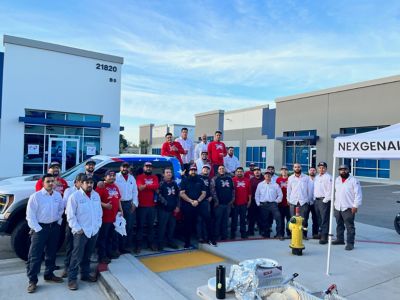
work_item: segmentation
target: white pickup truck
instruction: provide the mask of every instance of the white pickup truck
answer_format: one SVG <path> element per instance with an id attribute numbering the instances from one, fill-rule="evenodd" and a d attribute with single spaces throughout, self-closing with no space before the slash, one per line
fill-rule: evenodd
<path id="1" fill-rule="evenodd" d="M 35 186 L 36 182 L 42 175 L 31 175 L 11 178 L 0 181 L 0 235 L 11 235 L 11 245 L 17 256 L 26 261 L 30 244 L 29 232 L 29 228 L 26 221 L 26 207 L 30 195 L 35 192 Z M 171 157 L 165 157 L 157 155 L 123 155 L 105 156 L 100 155 L 91 157 L 91 160 L 96 160 L 95 175 L 102 179 L 108 168 L 118 172 L 122 162 L 128 162 L 131 166 L 132 173 L 135 175 L 141 174 L 144 162 L 149 161 L 153 163 L 153 174 L 160 175 L 166 167 L 174 168 L 174 176 L 179 184 L 181 177 L 181 169 L 178 159 Z M 76 175 L 85 171 L 85 162 L 83 162 L 69 170 L 61 176 L 67 181 L 70 186 L 72 185 Z M 61 246 L 64 240 L 64 230 L 59 245 Z"/>

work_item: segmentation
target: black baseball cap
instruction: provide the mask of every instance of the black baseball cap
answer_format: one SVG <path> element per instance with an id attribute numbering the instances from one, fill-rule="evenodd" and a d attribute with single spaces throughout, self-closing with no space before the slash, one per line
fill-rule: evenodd
<path id="1" fill-rule="evenodd" d="M 87 165 L 91 164 L 96 165 L 96 162 L 93 160 L 91 159 L 89 160 L 84 164 Z"/>
<path id="2" fill-rule="evenodd" d="M 56 167 L 60 168 L 61 164 L 57 161 L 54 161 L 50 163 L 49 168 L 49 169 L 55 167 Z"/>
<path id="3" fill-rule="evenodd" d="M 343 169 L 349 169 L 349 167 L 345 164 L 341 164 L 343 165 L 340 165 L 338 169 L 340 170 Z"/>
<path id="4" fill-rule="evenodd" d="M 322 166 L 326 168 L 327 168 L 327 163 L 325 162 L 319 162 L 317 166 L 319 167 Z"/>

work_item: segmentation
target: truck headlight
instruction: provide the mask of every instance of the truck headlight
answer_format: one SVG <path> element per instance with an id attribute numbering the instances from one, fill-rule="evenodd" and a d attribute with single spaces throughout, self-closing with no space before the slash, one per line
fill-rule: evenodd
<path id="1" fill-rule="evenodd" d="M 14 195 L 8 195 L 0 194 L 0 213 L 3 213 L 10 207 L 14 200 Z"/>

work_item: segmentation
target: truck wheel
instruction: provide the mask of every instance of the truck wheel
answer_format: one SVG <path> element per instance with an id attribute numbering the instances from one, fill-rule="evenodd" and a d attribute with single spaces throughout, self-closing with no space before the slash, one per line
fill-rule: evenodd
<path id="1" fill-rule="evenodd" d="M 30 238 L 29 233 L 30 229 L 26 221 L 24 220 L 19 223 L 14 229 L 11 235 L 11 245 L 17 256 L 23 260 L 27 261 L 28 257 L 28 254 L 31 241 Z"/>

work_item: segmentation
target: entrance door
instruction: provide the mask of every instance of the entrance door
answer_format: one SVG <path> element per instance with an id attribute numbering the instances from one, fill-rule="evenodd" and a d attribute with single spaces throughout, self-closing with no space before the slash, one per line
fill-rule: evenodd
<path id="1" fill-rule="evenodd" d="M 317 149 L 315 148 L 311 148 L 310 151 L 309 168 L 314 167 L 312 168 L 316 168 L 317 151 Z"/>
<path id="2" fill-rule="evenodd" d="M 59 138 L 49 138 L 48 160 L 48 164 L 49 163 L 56 161 L 61 164 L 61 172 L 64 172 L 79 163 L 79 139 Z"/>

